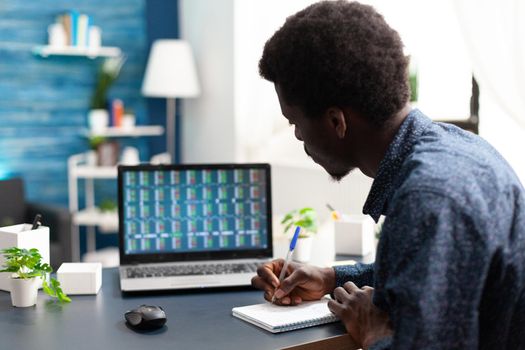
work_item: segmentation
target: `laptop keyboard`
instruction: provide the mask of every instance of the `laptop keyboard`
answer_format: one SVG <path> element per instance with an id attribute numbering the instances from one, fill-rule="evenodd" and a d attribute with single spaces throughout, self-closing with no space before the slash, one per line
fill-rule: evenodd
<path id="1" fill-rule="evenodd" d="M 248 273 L 255 273 L 258 265 L 255 263 L 224 263 L 220 264 L 202 264 L 196 265 L 192 264 L 184 265 L 149 266 L 133 267 L 127 267 L 126 272 L 127 278 L 137 278 L 160 277 L 179 276 L 202 275 L 216 275 L 225 274 Z"/>

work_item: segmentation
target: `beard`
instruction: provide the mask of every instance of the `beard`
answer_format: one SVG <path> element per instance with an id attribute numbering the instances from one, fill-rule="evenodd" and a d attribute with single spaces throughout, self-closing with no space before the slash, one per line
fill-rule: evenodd
<path id="1" fill-rule="evenodd" d="M 303 147 L 304 151 L 308 157 L 312 158 L 313 159 L 307 148 L 305 144 L 303 144 Z"/>
<path id="2" fill-rule="evenodd" d="M 353 171 L 355 170 L 355 168 L 351 168 L 351 169 L 345 171 L 337 172 L 329 172 L 329 174 L 333 181 L 338 182 L 339 182 L 345 177 Z"/>
<path id="3" fill-rule="evenodd" d="M 327 167 L 326 167 L 316 160 L 308 150 L 306 146 L 307 145 L 303 145 L 304 150 L 308 157 L 309 157 L 316 163 L 322 166 L 324 169 L 334 181 L 339 182 L 346 176 L 356 168 L 344 169 L 332 170 L 328 170 Z"/>

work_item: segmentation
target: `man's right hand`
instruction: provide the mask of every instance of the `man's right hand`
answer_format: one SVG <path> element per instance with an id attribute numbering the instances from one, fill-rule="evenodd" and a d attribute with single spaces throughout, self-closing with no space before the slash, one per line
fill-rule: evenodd
<path id="1" fill-rule="evenodd" d="M 331 293 L 335 288 L 335 272 L 331 267 L 325 268 L 291 262 L 288 265 L 286 276 L 280 286 L 278 277 L 283 267 L 284 263 L 284 259 L 277 259 L 259 266 L 257 272 L 257 276 L 253 277 L 251 282 L 253 286 L 264 291 L 264 298 L 270 302 L 275 294 L 277 304 L 288 305 L 294 305 L 299 304 L 303 301 L 318 300 L 326 294 Z"/>

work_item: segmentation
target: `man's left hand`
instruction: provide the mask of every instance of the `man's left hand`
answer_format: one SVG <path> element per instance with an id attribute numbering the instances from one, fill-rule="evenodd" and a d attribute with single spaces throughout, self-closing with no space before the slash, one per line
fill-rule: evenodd
<path id="1" fill-rule="evenodd" d="M 329 309 L 342 321 L 351 337 L 364 349 L 368 349 L 373 344 L 381 339 L 392 335 L 393 333 L 388 314 L 375 306 L 372 302 L 373 288 L 366 286 L 360 289 L 353 282 L 347 282 L 341 287 L 336 288 L 333 293 L 335 300 L 329 300 L 328 305 Z"/>

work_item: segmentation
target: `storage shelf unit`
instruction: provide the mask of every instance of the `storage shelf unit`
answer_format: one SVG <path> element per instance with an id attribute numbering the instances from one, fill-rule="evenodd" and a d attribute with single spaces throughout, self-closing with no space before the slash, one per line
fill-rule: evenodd
<path id="1" fill-rule="evenodd" d="M 91 154 L 93 151 L 73 155 L 68 158 L 68 185 L 69 207 L 72 217 L 72 251 L 73 261 L 80 261 L 80 246 L 79 227 L 83 226 L 87 227 L 87 252 L 94 253 L 96 248 L 96 227 L 100 233 L 110 233 L 117 232 L 118 228 L 118 215 L 117 211 L 111 212 L 103 212 L 95 206 L 95 189 L 94 184 L 95 180 L 104 179 L 116 179 L 118 175 L 117 166 L 100 166 L 89 164 L 93 162 Z M 79 201 L 79 195 L 78 180 L 84 180 L 84 188 L 83 190 L 85 195 L 84 208 L 80 210 Z M 167 161 L 165 153 L 152 157 L 152 162 L 156 158 L 162 162 Z"/>
<path id="2" fill-rule="evenodd" d="M 80 247 L 79 226 L 87 226 L 87 251 L 91 252 L 96 250 L 96 233 L 95 228 L 98 227 L 100 232 L 116 231 L 118 227 L 118 217 L 113 216 L 103 213 L 99 209 L 95 207 L 95 196 L 94 179 L 113 179 L 117 177 L 117 168 L 105 166 L 103 167 L 89 164 L 91 157 L 90 152 L 70 156 L 68 160 L 68 181 L 69 209 L 72 215 L 72 256 L 74 261 L 80 261 Z M 78 179 L 84 179 L 85 209 L 80 210 L 78 197 L 79 193 L 78 184 Z"/>
<path id="3" fill-rule="evenodd" d="M 103 57 L 119 57 L 122 53 L 119 47 L 103 47 L 95 48 L 83 47 L 67 46 L 59 47 L 44 45 L 42 46 L 35 46 L 32 51 L 36 55 L 44 57 L 53 56 L 82 56 L 90 58 Z"/>

